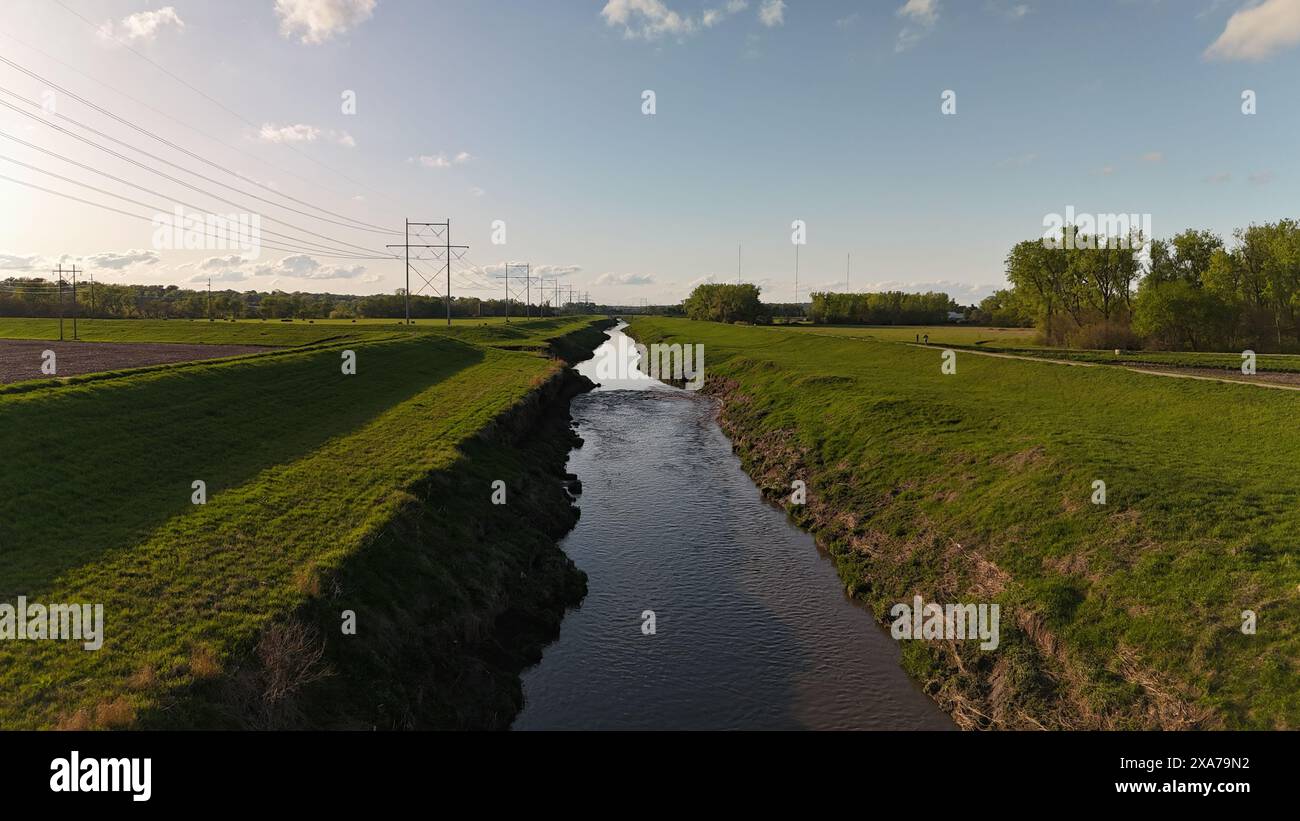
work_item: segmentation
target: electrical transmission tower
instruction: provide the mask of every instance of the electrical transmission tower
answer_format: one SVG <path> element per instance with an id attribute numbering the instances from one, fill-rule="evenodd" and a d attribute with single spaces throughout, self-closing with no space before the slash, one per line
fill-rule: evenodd
<path id="1" fill-rule="evenodd" d="M 450 228 L 450 217 L 446 221 L 433 223 L 419 223 L 406 221 L 404 244 L 387 244 L 387 248 L 403 248 L 405 253 L 406 285 L 404 293 L 405 303 L 405 324 L 411 324 L 410 307 L 410 274 L 413 269 L 410 253 L 412 248 L 430 250 L 433 260 L 443 260 L 446 277 L 445 296 L 447 325 L 451 325 L 452 314 L 451 303 L 451 266 L 453 258 L 460 260 L 469 246 L 451 245 Z M 429 238 L 419 236 L 423 230 L 433 234 L 433 238 L 443 238 L 442 244 L 410 244 L 410 232 L 412 227 L 417 229 L 417 238 Z M 427 286 L 437 295 L 438 287 L 416 267 L 416 274 L 426 283 L 420 290 Z"/>
<path id="2" fill-rule="evenodd" d="M 78 339 L 77 328 L 76 283 L 76 274 L 80 272 L 74 264 L 69 271 L 64 269 L 60 263 L 52 273 L 56 274 L 58 279 L 59 327 L 59 340 L 64 342 L 64 289 L 65 285 L 64 274 L 70 274 L 72 278 L 73 311 L 73 339 Z"/>
<path id="3" fill-rule="evenodd" d="M 506 279 L 507 307 L 507 319 L 509 315 L 508 309 L 511 292 L 509 286 L 509 278 L 511 269 L 523 268 L 525 272 L 525 315 L 528 319 L 531 315 L 531 263 L 514 263 L 506 262 L 504 268 L 504 272 Z"/>

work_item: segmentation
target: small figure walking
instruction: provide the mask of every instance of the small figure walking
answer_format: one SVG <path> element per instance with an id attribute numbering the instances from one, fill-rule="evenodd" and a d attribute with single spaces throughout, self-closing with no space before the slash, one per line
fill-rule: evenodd
<path id="1" fill-rule="evenodd" d="M 924 344 L 928 345 L 928 334 L 927 334 L 925 335 L 924 336 Z"/>

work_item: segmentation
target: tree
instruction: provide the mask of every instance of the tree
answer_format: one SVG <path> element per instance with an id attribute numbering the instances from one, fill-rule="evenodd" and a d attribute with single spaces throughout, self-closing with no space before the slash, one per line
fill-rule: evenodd
<path id="1" fill-rule="evenodd" d="M 692 319 L 722 322 L 758 322 L 764 314 L 764 308 L 759 299 L 760 288 L 751 284 L 703 284 L 696 287 L 684 302 L 684 307 L 687 317 Z"/>

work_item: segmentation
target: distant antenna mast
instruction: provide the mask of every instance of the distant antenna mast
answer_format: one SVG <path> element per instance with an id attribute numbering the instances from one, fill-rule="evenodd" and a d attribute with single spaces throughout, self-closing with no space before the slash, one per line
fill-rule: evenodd
<path id="1" fill-rule="evenodd" d="M 738 244 L 738 275 L 737 284 L 739 285 L 741 282 L 741 251 L 742 247 L 741 244 Z"/>

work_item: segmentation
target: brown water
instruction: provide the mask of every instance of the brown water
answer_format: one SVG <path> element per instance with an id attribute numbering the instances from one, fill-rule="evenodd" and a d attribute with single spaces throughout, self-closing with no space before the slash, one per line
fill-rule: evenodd
<path id="1" fill-rule="evenodd" d="M 585 445 L 571 454 L 568 468 L 582 479 L 581 520 L 561 546 L 589 576 L 589 593 L 579 608 L 566 615 L 559 639 L 545 650 L 542 661 L 523 675 L 526 703 L 514 729 L 953 729 L 952 721 L 900 670 L 899 648 L 868 611 L 846 598 L 833 566 L 809 535 L 791 525 L 782 511 L 764 502 L 715 421 L 712 401 L 656 382 L 606 380 L 603 388 L 575 399 L 572 411 Z M 595 378 L 597 365 L 613 348 L 608 346 L 580 369 Z M 643 634 L 643 611 L 654 610 L 656 633 Z"/>

